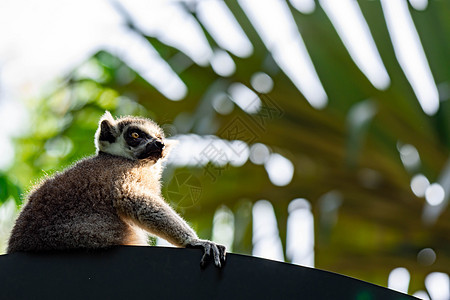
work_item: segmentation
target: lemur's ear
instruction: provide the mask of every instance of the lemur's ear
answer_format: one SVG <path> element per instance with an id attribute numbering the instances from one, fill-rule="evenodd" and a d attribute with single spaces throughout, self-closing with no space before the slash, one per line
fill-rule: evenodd
<path id="1" fill-rule="evenodd" d="M 117 134 L 115 125 L 115 121 L 110 112 L 108 111 L 107 110 L 100 120 L 99 125 L 99 127 L 96 134 L 96 141 L 101 142 L 105 142 L 114 143 L 116 139 Z"/>

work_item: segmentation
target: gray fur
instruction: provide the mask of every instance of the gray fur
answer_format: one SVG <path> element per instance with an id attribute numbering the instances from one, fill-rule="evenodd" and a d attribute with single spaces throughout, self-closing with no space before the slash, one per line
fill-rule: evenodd
<path id="1" fill-rule="evenodd" d="M 200 247 L 205 250 L 201 263 L 203 267 L 208 256 L 212 256 L 216 266 L 220 267 L 225 259 L 225 247 L 206 240 L 199 239 L 194 231 L 162 198 L 160 180 L 163 167 L 162 162 L 167 156 L 173 143 L 165 139 L 162 131 L 153 121 L 141 118 L 127 117 L 114 120 L 108 111 L 100 121 L 95 137 L 97 152 L 95 156 L 80 161 L 64 171 L 46 179 L 29 194 L 28 201 L 21 212 L 12 231 L 8 246 L 8 253 L 28 251 L 57 250 L 83 248 L 102 248 L 118 245 L 147 245 L 147 235 L 143 234 L 143 230 L 161 237 L 173 244 L 182 247 Z M 136 142 L 130 135 L 131 128 L 135 128 L 143 137 L 137 145 L 129 146 L 131 142 Z"/>

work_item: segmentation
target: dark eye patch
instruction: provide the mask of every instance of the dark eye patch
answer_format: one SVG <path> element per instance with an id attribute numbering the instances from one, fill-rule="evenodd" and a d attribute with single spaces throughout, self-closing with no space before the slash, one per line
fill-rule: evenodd
<path id="1" fill-rule="evenodd" d="M 129 146 L 135 147 L 142 143 L 142 142 L 146 140 L 151 139 L 151 136 L 146 133 L 140 129 L 136 127 L 131 127 L 127 129 L 127 131 L 124 136 L 125 140 Z M 134 134 L 132 133 L 136 133 L 140 136 L 138 138 L 134 138 L 132 135 Z"/>

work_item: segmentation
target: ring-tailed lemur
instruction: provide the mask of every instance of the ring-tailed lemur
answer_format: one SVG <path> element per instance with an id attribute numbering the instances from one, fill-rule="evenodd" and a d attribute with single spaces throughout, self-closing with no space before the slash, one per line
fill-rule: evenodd
<path id="1" fill-rule="evenodd" d="M 182 247 L 200 247 L 205 250 L 200 264 L 204 267 L 207 257 L 212 256 L 216 266 L 220 267 L 225 260 L 225 247 L 210 241 L 199 239 L 194 231 L 162 198 L 160 181 L 163 162 L 174 142 L 166 140 L 160 127 L 152 121 L 144 118 L 126 117 L 114 120 L 110 113 L 106 112 L 99 122 L 99 127 L 95 135 L 96 155 L 78 162 L 68 169 L 45 180 L 32 191 L 16 222 L 9 240 L 8 252 L 50 250 L 54 249 L 101 248 L 117 245 L 147 245 L 147 236 L 143 230 L 161 237 L 173 244 Z"/>

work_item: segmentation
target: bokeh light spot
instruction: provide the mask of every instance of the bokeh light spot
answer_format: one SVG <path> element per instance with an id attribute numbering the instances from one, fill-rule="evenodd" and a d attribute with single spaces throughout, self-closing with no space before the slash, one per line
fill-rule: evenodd
<path id="1" fill-rule="evenodd" d="M 257 91 L 261 93 L 268 93 L 273 89 L 274 83 L 271 77 L 265 73 L 261 72 L 256 72 L 258 73 L 253 74 L 250 81 L 253 88 Z"/>
<path id="2" fill-rule="evenodd" d="M 420 265 L 429 266 L 431 265 L 435 262 L 436 258 L 436 254 L 433 249 L 429 248 L 425 248 L 418 252 L 417 259 Z"/>
<path id="3" fill-rule="evenodd" d="M 445 192 L 443 188 L 440 184 L 436 183 L 432 183 L 426 190 L 425 195 L 426 200 L 430 205 L 435 206 L 439 205 L 440 204 L 444 201 L 445 197 Z"/>
<path id="4" fill-rule="evenodd" d="M 419 197 L 424 197 L 425 195 L 425 193 L 430 184 L 427 178 L 422 174 L 417 174 L 412 178 L 410 186 L 411 186 L 411 189 L 416 196 Z"/>

